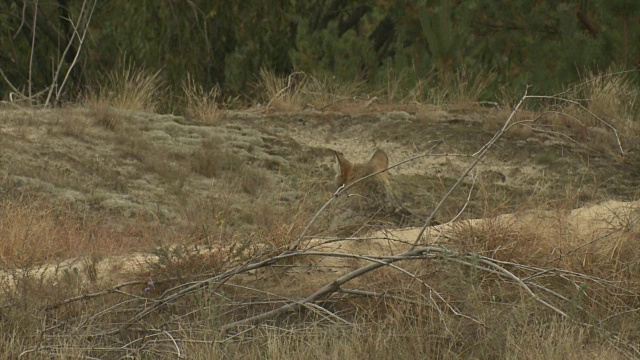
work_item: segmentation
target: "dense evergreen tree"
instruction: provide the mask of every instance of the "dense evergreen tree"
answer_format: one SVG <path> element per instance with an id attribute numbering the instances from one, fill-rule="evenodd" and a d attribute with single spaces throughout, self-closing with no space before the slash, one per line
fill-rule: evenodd
<path id="1" fill-rule="evenodd" d="M 555 91 L 567 83 L 579 79 L 580 73 L 587 70 L 606 71 L 612 67 L 630 69 L 637 65 L 640 55 L 640 2 L 633 0 L 511 0 L 498 2 L 490 0 L 441 0 L 437 1 L 389 0 L 322 0 L 303 2 L 292 0 L 256 1 L 192 0 L 188 1 L 112 0 L 98 2 L 92 18 L 88 37 L 82 45 L 79 60 L 70 75 L 66 93 L 71 98 L 101 75 L 129 62 L 160 72 L 170 89 L 178 89 L 188 73 L 206 88 L 218 85 L 227 93 L 251 95 L 252 85 L 260 68 L 267 67 L 282 75 L 298 70 L 348 81 L 356 79 L 375 82 L 388 67 L 407 74 L 414 80 L 428 76 L 446 76 L 462 66 L 476 73 L 491 71 L 497 73 L 499 82 L 516 87 L 531 83 L 541 91 Z M 0 0 L 0 98 L 6 99 L 13 86 L 23 93 L 40 91 L 61 80 L 54 81 L 54 69 L 60 64 L 62 73 L 66 73 L 81 45 L 76 34 L 80 14 L 84 0 Z M 68 52 L 63 51 L 72 39 Z"/>

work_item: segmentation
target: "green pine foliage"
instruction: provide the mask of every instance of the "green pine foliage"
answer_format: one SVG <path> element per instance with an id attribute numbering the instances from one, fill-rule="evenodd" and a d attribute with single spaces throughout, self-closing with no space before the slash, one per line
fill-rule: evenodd
<path id="1" fill-rule="evenodd" d="M 339 80 L 349 82 L 366 76 L 366 70 L 376 67 L 376 58 L 370 43 L 360 39 L 361 35 L 354 30 L 350 30 L 339 36 L 336 22 L 330 23 L 326 29 L 314 32 L 309 28 L 308 21 L 300 24 L 296 41 L 296 47 L 291 53 L 292 61 L 296 70 L 314 74 L 320 78 L 329 77 L 334 77 Z"/>
<path id="2" fill-rule="evenodd" d="M 114 0 L 96 3 L 87 40 L 82 44 L 75 68 L 70 74 L 65 93 L 72 100 L 106 73 L 118 70 L 123 58 L 154 73 L 158 70 L 169 96 L 162 101 L 170 111 L 181 95 L 181 87 L 188 74 L 206 90 L 219 87 L 223 98 L 230 96 L 254 97 L 260 69 L 267 68 L 282 77 L 299 70 L 319 78 L 332 78 L 346 82 L 361 80 L 372 89 L 388 79 L 389 74 L 401 78 L 400 90 L 408 94 L 416 85 L 428 83 L 435 88 L 463 71 L 480 76 L 495 75 L 495 81 L 485 89 L 483 97 L 490 99 L 498 87 L 520 91 L 526 85 L 532 85 L 538 93 L 556 93 L 588 72 L 603 73 L 613 68 L 628 70 L 637 67 L 640 57 L 640 2 L 633 0 L 502 1 L 482 0 L 457 1 L 395 0 L 323 0 L 304 2 L 290 0 L 254 1 L 195 0 L 187 2 Z M 78 19 L 82 3 L 65 0 L 39 1 L 0 1 L 0 99 L 7 100 L 10 92 L 36 93 L 61 84 L 52 75 L 59 65 L 63 74 L 70 68 L 80 44 L 69 19 Z M 62 55 L 70 40 L 72 54 Z"/>

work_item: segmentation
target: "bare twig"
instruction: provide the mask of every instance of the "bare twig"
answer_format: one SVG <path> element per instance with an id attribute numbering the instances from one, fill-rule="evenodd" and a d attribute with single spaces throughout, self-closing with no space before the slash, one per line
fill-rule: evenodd
<path id="1" fill-rule="evenodd" d="M 23 94 L 14 86 L 6 75 L 0 67 L 0 74 L 3 78 L 5 81 L 13 91 L 13 92 L 22 96 L 23 97 L 25 97 L 25 95 Z"/>
<path id="2" fill-rule="evenodd" d="M 445 195 L 441 199 L 425 222 L 414 242 L 411 248 L 415 248 L 421 239 L 437 213 L 453 192 L 476 166 L 482 161 L 492 147 L 497 141 L 508 129 L 512 120 L 512 119 L 523 103 L 527 96 L 528 87 L 527 87 L 523 96 L 514 108 L 505 122 L 502 128 L 494 135 L 494 137 L 472 156 L 476 159 L 473 162 L 451 187 Z"/>
<path id="3" fill-rule="evenodd" d="M 527 98 L 538 99 L 546 99 L 557 100 L 576 105 L 577 106 L 597 120 L 606 126 L 612 131 L 614 135 L 621 155 L 624 156 L 626 152 L 623 150 L 619 135 L 617 129 L 609 123 L 605 121 L 595 114 L 588 109 L 583 105 L 577 101 L 569 99 L 559 97 L 551 96 L 532 95 L 530 96 L 526 96 Z"/>
<path id="4" fill-rule="evenodd" d="M 81 51 L 84 40 L 88 31 L 92 16 L 95 10 L 97 4 L 97 0 L 92 0 L 92 4 L 88 5 L 87 0 L 84 0 L 78 18 L 77 25 L 73 23 L 71 19 L 66 19 L 72 23 L 74 30 L 74 35 L 70 39 L 62 54 L 53 76 L 52 83 L 45 101 L 44 105 L 46 108 L 49 104 L 57 84 L 58 79 L 63 66 L 66 56 L 77 36 L 79 43 L 77 47 L 75 56 L 67 71 L 63 80 L 56 94 L 56 101 L 59 99 L 67 80 L 76 63 Z M 82 33 L 82 35 L 78 34 L 77 28 L 78 24 L 79 26 L 84 18 Z"/>
<path id="5" fill-rule="evenodd" d="M 269 108 L 275 99 L 276 99 L 286 91 L 290 89 L 293 85 L 293 77 L 296 75 L 302 75 L 306 78 L 306 74 L 303 72 L 294 72 L 289 75 L 288 80 L 287 86 L 283 88 L 279 91 L 273 97 L 266 106 L 266 108 Z"/>
<path id="6" fill-rule="evenodd" d="M 34 11 L 32 29 L 32 38 L 30 56 L 29 62 L 28 77 L 28 97 L 31 98 L 32 94 L 32 75 L 33 59 L 35 46 L 36 30 L 37 21 L 38 7 L 38 0 L 34 0 Z"/>
<path id="7" fill-rule="evenodd" d="M 146 284 L 146 281 L 132 281 L 117 285 L 110 289 L 94 293 L 86 294 L 82 294 L 74 297 L 68 298 L 60 302 L 47 306 L 44 310 L 53 310 L 70 303 L 86 300 L 103 296 L 110 294 L 117 293 L 124 287 L 136 285 L 141 285 Z"/>

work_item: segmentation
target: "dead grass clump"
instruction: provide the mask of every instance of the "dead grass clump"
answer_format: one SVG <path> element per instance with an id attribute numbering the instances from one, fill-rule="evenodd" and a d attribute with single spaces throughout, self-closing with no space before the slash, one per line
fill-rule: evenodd
<path id="1" fill-rule="evenodd" d="M 409 93 L 407 98 L 419 102 L 437 106 L 446 105 L 453 105 L 461 107 L 477 106 L 479 101 L 487 89 L 495 80 L 496 76 L 493 72 L 489 72 L 480 74 L 471 72 L 464 66 L 458 69 L 454 72 L 447 74 L 433 74 L 426 78 L 418 80 L 414 88 Z"/>
<path id="2" fill-rule="evenodd" d="M 504 352 L 505 358 L 514 359 L 559 359 L 578 360 L 587 358 L 594 359 L 623 359 L 627 357 L 622 352 L 604 338 L 582 327 L 567 321 L 562 321 L 555 319 L 546 320 L 542 318 L 528 320 L 523 317 L 515 323 L 508 324 L 504 336 Z"/>
<path id="3" fill-rule="evenodd" d="M 115 109 L 104 102 L 96 102 L 91 105 L 90 111 L 90 115 L 98 125 L 110 131 L 117 131 L 122 129 L 124 125 L 124 122 L 121 115 L 119 115 Z"/>
<path id="4" fill-rule="evenodd" d="M 404 304 L 390 299 L 372 298 L 367 305 L 363 300 L 356 314 L 347 314 L 324 304 L 349 322 L 322 325 L 320 311 L 310 308 L 303 314 L 295 315 L 277 322 L 277 326 L 256 327 L 222 349 L 213 345 L 216 341 L 187 343 L 183 349 L 191 358 L 204 359 L 214 351 L 250 358 L 260 357 L 306 359 L 325 358 L 358 359 L 362 358 L 373 359 L 405 358 L 438 359 L 487 358 L 570 359 L 596 358 L 601 359 L 624 359 L 626 354 L 605 338 L 593 333 L 576 324 L 540 314 L 532 306 L 522 305 L 512 310 L 504 309 L 486 313 L 483 325 L 449 314 L 430 311 L 424 307 Z M 199 329 L 196 333 L 215 335 L 214 330 L 200 319 L 188 329 Z M 216 324 L 221 321 L 219 308 L 211 313 L 210 323 Z M 347 296 L 333 302 L 348 303 L 351 299 Z M 374 306 L 385 310 L 373 314 L 369 311 Z M 285 324 L 306 324 L 292 329 Z M 213 308 L 209 303 L 205 308 Z"/>
<path id="5" fill-rule="evenodd" d="M 75 138 L 80 139 L 84 138 L 90 125 L 90 121 L 86 117 L 75 114 L 69 111 L 65 115 L 61 125 L 62 127 L 62 133 L 66 136 L 70 136 Z"/>
<path id="6" fill-rule="evenodd" d="M 219 160 L 220 154 L 213 154 L 206 150 L 200 149 L 193 152 L 191 159 L 191 169 L 195 172 L 208 178 L 218 177 L 220 169 Z"/>
<path id="7" fill-rule="evenodd" d="M 116 254 L 125 249 L 136 249 L 149 247 L 160 239 L 169 242 L 175 240 L 175 233 L 160 225 L 151 223 L 141 217 L 135 217 L 119 223 L 115 226 L 104 220 L 102 216 L 88 217 L 85 210 L 72 204 L 55 204 L 42 199 L 25 199 L 20 202 L 8 201 L 0 203 L 0 236 L 3 240 L 0 244 L 0 264 L 5 268 L 27 268 L 61 259 L 67 259 L 85 256 L 89 254 L 100 255 Z"/>
<path id="8" fill-rule="evenodd" d="M 263 95 L 266 102 L 266 107 L 271 108 L 277 111 L 298 111 L 303 109 L 306 105 L 301 92 L 306 80 L 306 75 L 303 73 L 294 73 L 286 77 L 280 77 L 270 70 L 263 68 L 259 74 L 260 80 L 258 87 L 264 95 Z"/>
<path id="9" fill-rule="evenodd" d="M 326 110 L 348 112 L 353 111 L 352 108 L 356 109 L 365 106 L 374 100 L 367 95 L 363 96 L 361 95 L 364 82 L 356 79 L 350 82 L 343 82 L 339 81 L 334 77 L 325 77 L 320 79 L 315 77 L 310 77 L 303 89 L 303 93 L 306 98 L 306 103 L 316 110 Z M 358 105 L 354 104 L 359 101 Z"/>
<path id="10" fill-rule="evenodd" d="M 580 83 L 557 95 L 551 96 L 532 96 L 528 103 L 535 98 L 539 111 L 517 111 L 511 123 L 515 125 L 505 135 L 525 139 L 537 133 L 541 139 L 553 137 L 559 142 L 576 143 L 596 152 L 621 155 L 621 151 L 627 151 L 636 147 L 640 133 L 640 123 L 634 121 L 640 113 L 640 91 L 634 83 L 631 72 L 618 72 L 603 74 L 588 72 L 583 78 Z M 505 109 L 485 119 L 485 128 L 490 131 L 499 130 L 511 109 Z"/>
<path id="11" fill-rule="evenodd" d="M 145 67 L 137 67 L 130 63 L 121 65 L 121 70 L 104 75 L 101 83 L 97 86 L 97 90 L 90 91 L 86 96 L 84 102 L 86 106 L 91 108 L 103 104 L 107 104 L 114 108 L 126 110 L 152 112 L 156 111 L 160 102 L 160 96 L 162 83 L 159 70 L 154 73 L 149 72 Z"/>
<path id="12" fill-rule="evenodd" d="M 615 202 L 611 209 L 603 207 L 584 208 L 576 210 L 530 211 L 478 221 L 460 222 L 454 225 L 454 231 L 457 244 L 470 251 L 503 261 L 545 267 L 552 266 L 613 280 L 634 283 L 633 287 L 640 286 L 640 276 L 630 269 L 640 269 L 640 251 L 637 246 L 640 223 L 637 211 L 630 208 L 614 208 Z"/>
<path id="13" fill-rule="evenodd" d="M 228 172 L 234 172 L 242 168 L 243 162 L 239 156 L 231 152 L 220 149 L 219 141 L 215 139 L 204 140 L 201 147 L 193 152 L 191 156 L 191 170 L 208 178 L 216 178 L 222 176 L 223 173 Z"/>
<path id="14" fill-rule="evenodd" d="M 273 248 L 279 248 L 293 242 L 302 231 L 311 217 L 311 210 L 304 201 L 293 207 L 288 206 L 274 205 L 274 199 L 261 199 L 256 203 L 255 213 L 252 220 L 259 232 L 261 241 Z"/>
<path id="15" fill-rule="evenodd" d="M 245 193 L 254 196 L 258 195 L 265 191 L 269 190 L 271 184 L 269 175 L 267 171 L 261 168 L 248 165 L 244 165 L 241 169 L 238 174 L 234 174 L 233 176 L 238 182 L 239 188 Z"/>
<path id="16" fill-rule="evenodd" d="M 123 146 L 117 147 L 121 157 L 135 160 L 140 162 L 142 168 L 159 176 L 162 181 L 175 185 L 174 189 L 179 191 L 182 187 L 190 174 L 187 155 L 177 151 L 173 152 L 165 148 L 157 146 L 152 142 L 146 139 L 140 131 L 131 129 L 127 131 L 118 131 L 113 139 Z"/>
<path id="17" fill-rule="evenodd" d="M 298 111 L 310 108 L 317 110 L 348 111 L 353 111 L 355 99 L 359 97 L 363 82 L 359 81 L 347 82 L 341 82 L 331 77 L 317 78 L 301 72 L 295 72 L 286 77 L 280 77 L 270 70 L 262 69 L 260 73 L 260 81 L 257 86 L 266 102 L 266 107 L 279 111 Z M 374 101 L 367 96 L 363 98 L 363 102 Z M 362 104 L 354 107 L 362 108 Z"/>
<path id="18" fill-rule="evenodd" d="M 580 83 L 571 87 L 559 95 L 540 98 L 552 103 L 546 106 L 545 112 L 551 114 L 561 114 L 561 116 L 544 116 L 565 135 L 585 144 L 591 149 L 605 153 L 611 152 L 620 154 L 620 146 L 625 150 L 634 146 L 640 133 L 640 124 L 635 120 L 640 113 L 640 91 L 634 83 L 632 72 L 611 72 L 603 74 L 588 72 L 582 78 Z"/>
<path id="19" fill-rule="evenodd" d="M 387 101 L 391 103 L 398 102 L 402 102 L 405 100 L 416 100 L 411 93 L 405 98 L 408 86 L 408 73 L 403 71 L 399 72 L 390 66 L 387 66 L 386 72 L 384 74 L 381 82 L 377 87 L 383 89 L 383 94 Z"/>
<path id="20" fill-rule="evenodd" d="M 534 234 L 529 234 L 519 229 L 508 219 L 493 218 L 484 220 L 480 223 L 462 221 L 454 225 L 456 236 L 460 244 L 471 251 L 483 254 L 489 254 L 491 257 L 503 260 L 530 263 L 539 263 L 541 259 L 537 257 L 541 256 L 543 257 L 547 254 L 540 254 L 541 251 L 539 242 Z"/>
<path id="21" fill-rule="evenodd" d="M 217 193 L 209 196 L 194 198 L 196 199 L 180 199 L 179 208 L 180 216 L 183 221 L 180 232 L 186 235 L 189 241 L 199 244 L 208 245 L 222 239 L 225 244 L 234 243 L 237 229 L 238 208 L 234 207 L 229 193 Z"/>
<path id="22" fill-rule="evenodd" d="M 456 105 L 476 105 L 485 91 L 494 81 L 496 77 L 494 73 L 490 72 L 483 74 L 471 73 L 464 65 L 451 75 L 447 76 L 443 79 L 443 83 L 446 89 L 446 97 L 449 102 Z"/>
<path id="23" fill-rule="evenodd" d="M 327 358 L 354 359 L 424 358 L 455 359 L 457 345 L 452 332 L 458 330 L 444 327 L 437 316 L 416 306 L 409 309 L 402 309 L 392 301 L 380 299 L 372 301 L 382 307 L 386 305 L 388 310 L 382 317 L 371 318 L 366 306 L 362 307 L 356 315 L 343 313 L 342 316 L 349 319 L 349 323 L 324 323 L 322 309 L 309 307 L 305 312 L 280 319 L 274 326 L 256 327 L 248 331 L 235 341 L 227 343 L 225 347 L 214 346 L 215 342 L 185 343 L 184 351 L 193 359 L 207 359 L 213 351 L 222 355 L 246 358 L 272 358 L 305 359 Z M 203 304 L 205 308 L 213 311 L 202 310 L 201 313 L 210 313 L 210 320 L 200 318 L 191 328 L 199 330 L 192 334 L 200 334 L 218 339 L 220 332 L 208 324 L 218 324 L 222 319 L 220 314 L 224 308 L 213 309 L 212 304 Z M 336 301 L 346 304 L 351 301 L 348 297 Z M 464 344 L 471 345 L 472 341 L 466 340 Z M 330 309 L 332 304 L 326 304 Z"/>
<path id="24" fill-rule="evenodd" d="M 219 122 L 224 115 L 224 111 L 219 108 L 218 103 L 220 102 L 221 92 L 220 88 L 216 86 L 207 91 L 200 85 L 196 84 L 195 80 L 188 74 L 187 79 L 183 84 L 182 87 L 185 97 L 185 113 L 198 121 L 207 124 L 214 124 Z"/>
<path id="25" fill-rule="evenodd" d="M 236 252 L 239 246 L 230 247 L 223 244 L 214 245 L 211 243 L 207 244 L 194 244 L 168 245 L 155 248 L 151 253 L 156 257 L 150 259 L 146 264 L 148 268 L 151 279 L 174 279 L 180 283 L 191 281 L 204 273 L 220 272 L 230 267 L 236 260 Z M 159 294 L 162 292 L 157 288 L 153 288 L 154 293 Z"/>
<path id="26" fill-rule="evenodd" d="M 613 124 L 618 125 L 620 131 L 624 131 L 625 123 L 630 122 L 640 108 L 640 91 L 633 82 L 631 77 L 631 73 L 625 72 L 612 72 L 604 74 L 597 74 L 593 72 L 589 72 L 582 79 L 581 84 L 577 85 L 575 90 L 585 95 L 588 110 L 602 118 L 613 122 Z M 590 123 L 594 126 L 603 126 L 595 119 L 591 119 Z"/>
<path id="27" fill-rule="evenodd" d="M 0 236 L 3 240 L 0 244 L 0 263 L 3 267 L 10 268 L 28 267 L 46 262 L 58 257 L 69 254 L 78 245 L 77 241 L 82 241 L 83 236 L 63 217 L 64 213 L 59 213 L 54 209 L 40 208 L 34 205 L 30 206 L 13 202 L 5 201 L 0 206 L 2 217 L 0 217 Z"/>
<path id="28" fill-rule="evenodd" d="M 141 132 L 136 130 L 133 130 L 129 132 L 118 132 L 113 139 L 121 146 L 118 148 L 120 157 L 132 159 L 143 162 L 146 154 L 153 152 L 153 144 L 145 138 Z"/>
<path id="29" fill-rule="evenodd" d="M 162 181 L 175 185 L 174 189 L 179 191 L 183 186 L 187 179 L 190 173 L 188 165 L 185 165 L 184 162 L 179 159 L 172 159 L 173 156 L 178 157 L 180 156 L 176 154 L 164 153 L 155 149 L 152 146 L 152 150 L 144 153 L 143 160 L 143 164 L 145 169 L 158 175 Z"/>

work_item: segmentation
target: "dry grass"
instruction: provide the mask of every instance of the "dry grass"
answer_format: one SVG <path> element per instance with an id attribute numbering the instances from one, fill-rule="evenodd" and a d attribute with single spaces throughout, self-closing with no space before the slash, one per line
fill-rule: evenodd
<path id="1" fill-rule="evenodd" d="M 539 139 L 544 142 L 553 137 L 556 143 L 576 144 L 596 153 L 605 154 L 621 159 L 622 152 L 635 151 L 640 140 L 640 123 L 635 120 L 640 114 L 640 93 L 632 78 L 635 74 L 628 72 L 622 72 L 602 74 L 589 73 L 577 84 L 572 86 L 560 94 L 553 96 L 537 96 L 527 99 L 525 106 L 533 110 L 518 111 L 511 122 L 515 125 L 506 133 L 507 137 L 519 139 Z M 508 106 L 512 101 L 507 99 L 504 108 L 485 118 L 484 128 L 492 132 L 500 128 L 511 110 Z"/>
<path id="2" fill-rule="evenodd" d="M 383 80 L 382 90 L 368 91 L 365 81 L 356 79 L 350 82 L 344 82 L 331 77 L 320 78 L 300 72 L 293 73 L 288 76 L 278 76 L 272 71 L 262 68 L 256 88 L 262 96 L 263 105 L 272 110 L 283 112 L 296 112 L 304 110 L 326 111 L 334 111 L 352 114 L 368 114 L 392 111 L 429 112 L 431 107 L 445 105 L 470 109 L 478 106 L 479 101 L 496 77 L 494 73 L 474 74 L 463 67 L 454 73 L 443 77 L 438 77 L 435 73 L 424 79 L 419 79 L 411 89 L 407 89 L 409 78 L 406 74 L 399 74 L 389 69 Z"/>
<path id="3" fill-rule="evenodd" d="M 472 105 L 477 104 L 484 92 L 495 80 L 496 76 L 491 71 L 484 74 L 471 73 L 464 65 L 451 75 L 441 79 L 445 89 L 445 97 L 449 103 L 457 105 Z"/>
<path id="4" fill-rule="evenodd" d="M 270 178 L 268 172 L 264 169 L 251 166 L 243 166 L 238 172 L 237 174 L 230 175 L 230 181 L 235 181 L 243 192 L 250 195 L 255 196 L 270 192 L 271 188 Z"/>
<path id="5" fill-rule="evenodd" d="M 130 63 L 125 62 L 120 71 L 114 71 L 103 76 L 102 81 L 92 90 L 87 93 L 83 102 L 86 107 L 99 109 L 108 106 L 119 109 L 136 111 L 153 112 L 157 110 L 160 104 L 162 82 L 159 71 L 152 73 L 143 67 L 137 67 Z"/>
<path id="6" fill-rule="evenodd" d="M 640 234 L 640 212 L 624 207 L 619 207 L 612 204 L 612 208 L 600 208 L 596 210 L 589 208 L 571 211 L 565 210 L 558 210 L 547 212 L 536 210 L 485 220 L 478 224 L 474 224 L 462 222 L 458 224 L 455 239 L 468 251 L 511 263 L 566 271 L 568 278 L 580 273 L 578 283 L 582 283 L 585 298 L 580 300 L 583 307 L 590 309 L 590 313 L 580 315 L 590 319 L 607 317 L 611 312 L 626 311 L 638 302 L 630 294 L 640 290 L 640 251 L 636 244 Z M 562 277 L 555 279 L 551 276 L 546 285 L 569 297 L 576 296 L 572 289 L 562 285 Z M 610 292 L 612 284 L 617 284 L 621 292 L 616 295 Z M 588 276 L 597 279 L 593 284 L 586 285 Z"/>
<path id="7" fill-rule="evenodd" d="M 447 252 L 431 253 L 400 261 L 348 283 L 329 296 L 252 327 L 238 327 L 227 333 L 220 331 L 224 325 L 290 303 L 296 304 L 320 287 L 363 264 L 379 262 L 358 254 L 388 254 L 394 249 L 408 247 L 392 240 L 361 240 L 327 239 L 327 245 L 352 257 L 348 259 L 327 254 L 294 253 L 285 251 L 300 235 L 317 209 L 324 183 L 321 170 L 294 184 L 296 192 L 286 186 L 288 171 L 226 149 L 226 139 L 200 137 L 186 129 L 185 142 L 171 148 L 142 135 L 143 127 L 135 129 L 110 106 L 92 108 L 93 123 L 73 118 L 61 124 L 62 133 L 91 143 L 93 130 L 117 145 L 114 157 L 121 157 L 139 172 L 129 175 L 138 182 L 177 182 L 182 192 L 158 191 L 160 200 L 177 204 L 178 214 L 171 222 L 161 217 L 160 207 L 127 218 L 99 208 L 100 201 L 56 202 L 11 193 L 0 205 L 0 263 L 15 285 L 0 279 L 0 358 L 84 358 L 295 358 L 400 358 L 619 359 L 637 356 L 631 348 L 640 338 L 640 314 L 637 310 L 640 281 L 639 224 L 634 213 L 612 211 L 606 219 L 611 235 L 592 230 L 578 233 L 568 211 L 555 213 L 521 212 L 510 218 L 491 219 L 474 225 L 460 221 L 448 235 Z M 347 101 L 335 103 L 346 90 L 310 78 L 273 85 L 272 108 L 295 108 L 351 105 Z M 109 256 L 154 247 L 151 255 L 138 258 L 139 268 L 113 268 L 109 273 L 99 272 Z M 487 199 L 486 217 L 503 211 L 508 197 L 490 186 L 482 189 Z M 537 302 L 521 285 L 481 261 L 505 268 L 529 286 L 539 297 L 568 314 L 564 317 Z M 48 278 L 34 272 L 38 264 L 55 263 L 78 256 L 82 260 Z M 110 183 L 112 169 L 96 160 L 96 164 L 80 164 Z M 559 117 L 546 119 L 541 124 L 579 133 L 570 120 Z M 575 207 L 577 196 L 567 191 L 567 199 L 555 198 L 561 211 Z M 245 267 L 273 256 L 284 256 L 263 267 L 244 272 Z M 539 115 L 534 112 L 520 112 L 515 121 L 525 121 Z M 537 165 L 553 164 L 553 159 L 541 153 Z M 325 233 L 319 221 L 309 234 Z M 400 97 L 392 84 L 387 91 L 390 98 Z M 550 199 L 527 199 L 529 203 L 548 204 Z M 235 276 L 215 278 L 232 269 L 239 271 Z M 182 189 L 186 181 L 195 178 L 203 181 Z M 473 85 L 457 87 L 473 95 Z M 187 196 L 197 185 L 207 190 Z M 464 95 L 460 101 L 467 104 L 473 96 Z"/>
<path id="8" fill-rule="evenodd" d="M 83 139 L 86 135 L 89 128 L 91 124 L 91 121 L 85 117 L 74 113 L 70 111 L 65 111 L 61 125 L 62 127 L 62 133 L 66 136 L 70 136 L 79 139 Z"/>
<path id="9" fill-rule="evenodd" d="M 633 73 L 623 72 L 612 72 L 604 74 L 596 74 L 590 71 L 572 91 L 577 93 L 578 96 L 583 95 L 587 103 L 587 108 L 596 115 L 604 119 L 612 121 L 621 131 L 625 131 L 625 124 L 632 121 L 633 115 L 638 113 L 640 109 L 640 91 L 632 80 Z M 591 119 L 590 123 L 594 126 L 602 126 L 596 119 Z"/>
<path id="10" fill-rule="evenodd" d="M 523 277 L 529 267 L 548 267 L 544 285 L 569 299 L 567 312 L 574 311 L 569 319 L 554 315 L 504 278 L 480 270 L 471 259 L 467 266 L 441 257 L 397 263 L 405 272 L 388 268 L 368 275 L 316 306 L 277 318 L 268 325 L 246 330 L 230 338 L 219 331 L 223 323 L 274 307 L 290 297 L 299 298 L 338 275 L 307 257 L 278 262 L 275 267 L 240 276 L 179 298 L 131 328 L 120 330 L 117 337 L 97 335 L 113 330 L 153 303 L 148 298 L 172 293 L 238 265 L 276 255 L 301 232 L 311 215 L 309 209 L 274 205 L 274 197 L 260 197 L 245 215 L 234 210 L 233 197 L 204 199 L 186 205 L 183 217 L 191 229 L 188 236 L 196 245 L 163 246 L 154 252 L 157 257 L 137 283 L 117 292 L 63 305 L 54 312 L 44 308 L 87 291 L 86 285 L 80 286 L 71 272 L 54 286 L 43 279 L 15 276 L 30 287 L 16 295 L 5 291 L 2 298 L 12 304 L 3 317 L 2 355 L 14 357 L 26 350 L 39 348 L 43 359 L 54 353 L 66 356 L 113 357 L 133 352 L 153 358 L 172 358 L 179 354 L 199 360 L 219 356 L 308 359 L 321 357 L 386 359 L 392 358 L 528 358 L 537 359 L 626 358 L 627 344 L 640 337 L 638 313 L 628 311 L 638 305 L 633 295 L 640 283 L 637 246 L 638 220 L 618 212 L 610 226 L 621 231 L 616 236 L 584 246 L 568 231 L 570 222 L 561 217 L 551 218 L 556 227 L 537 224 L 525 213 L 516 215 L 522 222 L 495 219 L 472 227 L 462 221 L 456 229 L 452 247 L 462 246 L 460 254 L 476 254 L 522 266 L 509 267 L 513 273 Z M 65 256 L 90 251 L 84 245 L 87 230 L 97 235 L 96 227 L 78 228 L 75 215 L 51 211 L 51 205 L 25 207 L 7 203 L 0 211 L 7 216 L 0 224 L 2 238 L 13 239 L 2 247 L 3 259 L 17 259 L 9 265 L 16 266 L 26 253 L 43 261 L 67 248 Z M 248 235 L 233 234 L 233 221 L 250 215 L 257 231 Z M 76 327 L 52 327 L 33 320 L 46 316 Z M 93 246 L 107 246 L 123 234 L 111 233 Z M 45 341 L 26 334 L 44 331 L 47 335 Z M 614 281 L 616 288 L 608 292 L 602 281 Z M 139 230 L 151 239 L 159 234 L 145 230 Z M 464 317 L 447 310 L 448 305 L 458 310 Z M 90 348 L 80 339 L 92 337 Z M 352 268 L 363 260 L 344 263 Z M 620 334 L 614 342 L 608 331 Z M 368 296 L 348 291 L 370 291 Z M 594 277 L 580 280 L 574 274 Z M 539 228 L 554 229 L 546 234 Z M 35 295 L 41 300 L 28 302 Z M 584 326 L 583 321 L 599 327 Z M 328 310 L 340 317 L 329 316 Z"/>
<path id="11" fill-rule="evenodd" d="M 360 102 L 369 103 L 369 96 L 361 96 L 360 93 L 363 83 L 357 80 L 349 83 L 340 82 L 334 78 L 326 77 L 320 79 L 301 72 L 293 73 L 286 77 L 281 77 L 269 70 L 264 69 L 260 70 L 260 80 L 257 86 L 268 108 L 278 111 L 299 111 L 307 109 L 312 109 L 320 111 L 338 111 L 353 112 L 354 102 Z M 355 109 L 363 106 L 359 103 Z"/>
<path id="12" fill-rule="evenodd" d="M 304 97 L 301 94 L 301 89 L 304 85 L 306 80 L 306 74 L 302 73 L 295 73 L 288 76 L 290 77 L 282 77 L 278 76 L 272 71 L 263 68 L 260 71 L 260 80 L 257 86 L 259 90 L 263 95 L 266 107 L 271 108 L 277 111 L 298 111 L 304 109 L 306 105 Z"/>
<path id="13" fill-rule="evenodd" d="M 195 119 L 200 122 L 207 124 L 217 124 L 224 115 L 224 111 L 219 108 L 219 103 L 221 99 L 221 90 L 216 86 L 207 91 L 200 85 L 196 84 L 195 80 L 189 76 L 188 76 L 186 81 L 183 83 L 182 88 L 185 98 L 185 107 L 184 111 L 186 115 Z"/>
<path id="14" fill-rule="evenodd" d="M 480 74 L 470 72 L 466 67 L 462 67 L 450 74 L 432 74 L 424 79 L 419 79 L 414 87 L 407 94 L 406 100 L 439 106 L 446 105 L 452 105 L 458 107 L 462 107 L 476 106 L 487 89 L 495 80 L 496 76 L 491 72 Z"/>
<path id="15" fill-rule="evenodd" d="M 220 140 L 214 138 L 203 141 L 199 149 L 198 149 L 191 154 L 191 170 L 206 177 L 213 178 L 221 177 L 223 173 L 230 172 L 240 169 L 243 165 L 242 159 L 236 155 L 223 149 Z"/>
<path id="16" fill-rule="evenodd" d="M 320 110 L 343 111 L 348 110 L 353 102 L 369 103 L 371 96 L 363 94 L 364 82 L 356 80 L 355 81 L 342 83 L 334 78 L 327 77 L 320 79 L 311 76 L 304 89 L 304 94 L 307 98 L 309 103 L 313 109 Z"/>
<path id="17" fill-rule="evenodd" d="M 542 124 L 555 129 L 559 129 L 576 141 L 583 143 L 587 143 L 590 149 L 603 153 L 620 154 L 620 146 L 625 151 L 629 150 L 636 146 L 640 135 L 640 124 L 635 120 L 640 113 L 640 92 L 633 81 L 634 72 L 611 72 L 603 74 L 587 72 L 580 82 L 557 96 L 547 98 L 547 105 L 545 111 L 550 114 L 542 119 Z M 619 139 L 616 138 L 616 131 Z"/>
<path id="18" fill-rule="evenodd" d="M 117 110 L 112 107 L 105 102 L 99 102 L 92 104 L 90 109 L 90 113 L 95 122 L 106 129 L 111 131 L 115 131 L 122 130 L 124 126 L 122 115 L 118 114 Z"/>
<path id="19" fill-rule="evenodd" d="M 160 239 L 172 237 L 171 233 L 161 227 L 148 224 L 143 217 L 125 222 L 116 227 L 97 218 L 87 217 L 82 209 L 72 204 L 54 204 L 41 199 L 23 200 L 21 201 L 6 201 L 0 204 L 0 236 L 4 239 L 0 245 L 0 264 L 5 268 L 21 268 L 39 265 L 60 259 L 66 259 L 84 256 L 89 254 L 106 255 L 117 254 L 127 249 L 147 248 Z"/>

